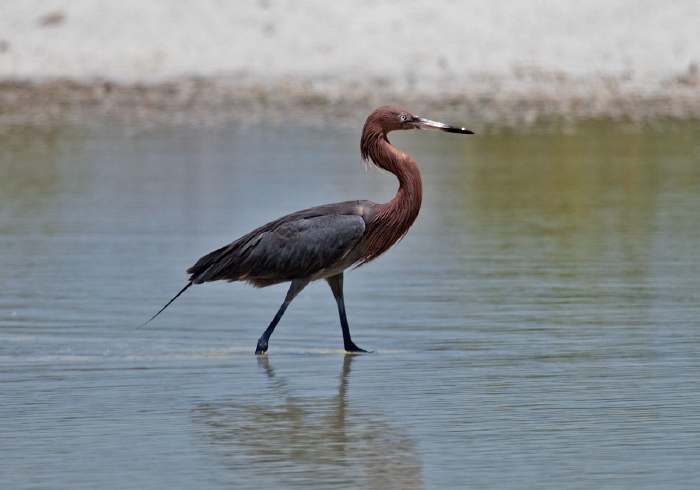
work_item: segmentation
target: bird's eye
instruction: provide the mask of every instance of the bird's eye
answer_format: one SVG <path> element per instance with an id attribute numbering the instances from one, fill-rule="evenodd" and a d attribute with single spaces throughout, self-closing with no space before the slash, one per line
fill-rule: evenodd
<path id="1" fill-rule="evenodd" d="M 401 122 L 405 122 L 407 120 L 407 116 L 404 114 L 400 114 L 399 113 L 398 118 Z"/>

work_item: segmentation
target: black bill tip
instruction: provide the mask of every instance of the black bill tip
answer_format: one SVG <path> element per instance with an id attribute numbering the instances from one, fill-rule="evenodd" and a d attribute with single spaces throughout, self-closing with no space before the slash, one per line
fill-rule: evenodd
<path id="1" fill-rule="evenodd" d="M 444 128 L 440 128 L 445 132 L 461 134 L 474 134 L 474 132 L 470 130 L 468 130 L 464 128 L 451 127 L 448 127 Z"/>

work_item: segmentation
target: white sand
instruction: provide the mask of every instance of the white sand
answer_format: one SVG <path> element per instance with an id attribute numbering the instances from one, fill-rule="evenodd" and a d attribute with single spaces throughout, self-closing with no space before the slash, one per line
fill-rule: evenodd
<path id="1" fill-rule="evenodd" d="M 453 111 L 475 121 L 523 124 L 551 117 L 608 117 L 641 120 L 660 117 L 700 118 L 700 8 L 698 0 L 649 1 L 645 0 L 499 0 L 358 0 L 352 1 L 294 0 L 205 0 L 181 2 L 170 0 L 13 0 L 0 4 L 0 124 L 72 120 L 81 121 L 100 113 L 135 119 L 222 121 L 236 114 L 276 111 L 286 117 L 321 107 L 333 113 L 361 111 L 389 102 L 409 105 L 417 111 L 431 105 L 442 112 Z"/>
<path id="2" fill-rule="evenodd" d="M 384 78 L 399 86 L 427 86 L 438 81 L 443 85 L 460 85 L 471 80 L 489 78 L 567 77 L 573 79 L 612 77 L 644 83 L 665 80 L 687 73 L 700 63 L 700 5 L 697 0 L 673 0 L 662 3 L 638 0 L 539 1 L 409 0 L 396 1 L 362 0 L 335 2 L 320 0 L 197 1 L 177 2 L 170 0 L 25 0 L 0 3 L 0 80 L 33 80 L 57 77 L 79 80 L 107 79 L 119 82 L 160 82 L 191 76 L 237 77 L 263 83 L 288 78 L 308 80 L 355 81 Z"/>

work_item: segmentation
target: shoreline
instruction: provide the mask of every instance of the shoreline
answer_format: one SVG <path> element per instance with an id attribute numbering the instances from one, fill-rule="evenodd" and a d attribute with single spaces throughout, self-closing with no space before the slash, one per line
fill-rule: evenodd
<path id="1" fill-rule="evenodd" d="M 334 3 L 318 1 L 261 0 L 253 2 L 225 2 L 206 0 L 184 6 L 166 0 L 109 2 L 102 0 L 28 0 L 0 5 L 0 132 L 14 124 L 50 125 L 71 124 L 89 125 L 107 117 L 133 125 L 172 124 L 223 124 L 238 120 L 268 122 L 293 120 L 308 123 L 356 124 L 372 110 L 384 104 L 397 104 L 415 113 L 468 122 L 476 128 L 532 126 L 557 120 L 569 121 L 599 118 L 636 122 L 659 119 L 700 120 L 700 45 L 696 1 L 679 0 L 670 4 L 596 0 L 582 3 L 558 2 L 455 2 L 450 0 Z"/>
<path id="2" fill-rule="evenodd" d="M 387 104 L 397 104 L 419 114 L 438 114 L 444 119 L 466 120 L 476 127 L 501 126 L 510 127 L 531 126 L 552 121 L 570 122 L 589 119 L 605 118 L 636 123 L 661 119 L 684 120 L 700 120 L 700 73 L 692 66 L 688 73 L 663 81 L 643 82 L 621 78 L 603 77 L 575 80 L 560 74 L 549 74 L 537 71 L 510 78 L 478 77 L 462 84 L 444 81 L 424 85 L 398 86 L 382 79 L 361 82 L 286 78 L 263 83 L 245 78 L 183 78 L 167 82 L 147 83 L 118 83 L 106 80 L 80 81 L 65 79 L 49 79 L 38 81 L 0 81 L 0 133 L 17 124 L 44 127 L 66 124 L 84 126 L 100 120 L 115 119 L 130 126 L 173 125 L 220 125 L 245 118 L 246 123 L 293 121 L 312 124 L 332 120 L 336 124 L 354 124 L 374 108 Z"/>

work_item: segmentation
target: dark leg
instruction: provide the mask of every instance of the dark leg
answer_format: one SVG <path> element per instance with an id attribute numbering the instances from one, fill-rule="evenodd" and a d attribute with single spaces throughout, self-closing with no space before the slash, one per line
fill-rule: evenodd
<path id="1" fill-rule="evenodd" d="M 367 352 L 356 345 L 351 339 L 345 309 L 343 291 L 343 273 L 341 273 L 326 279 L 332 291 L 337 303 L 344 343 L 344 349 L 349 352 Z"/>
<path id="2" fill-rule="evenodd" d="M 258 341 L 255 353 L 256 355 L 263 354 L 268 350 L 268 341 L 276 326 L 282 317 L 285 311 L 294 298 L 300 293 L 309 282 L 308 280 L 293 280 L 291 284 L 284 301 L 272 321 Z"/>

